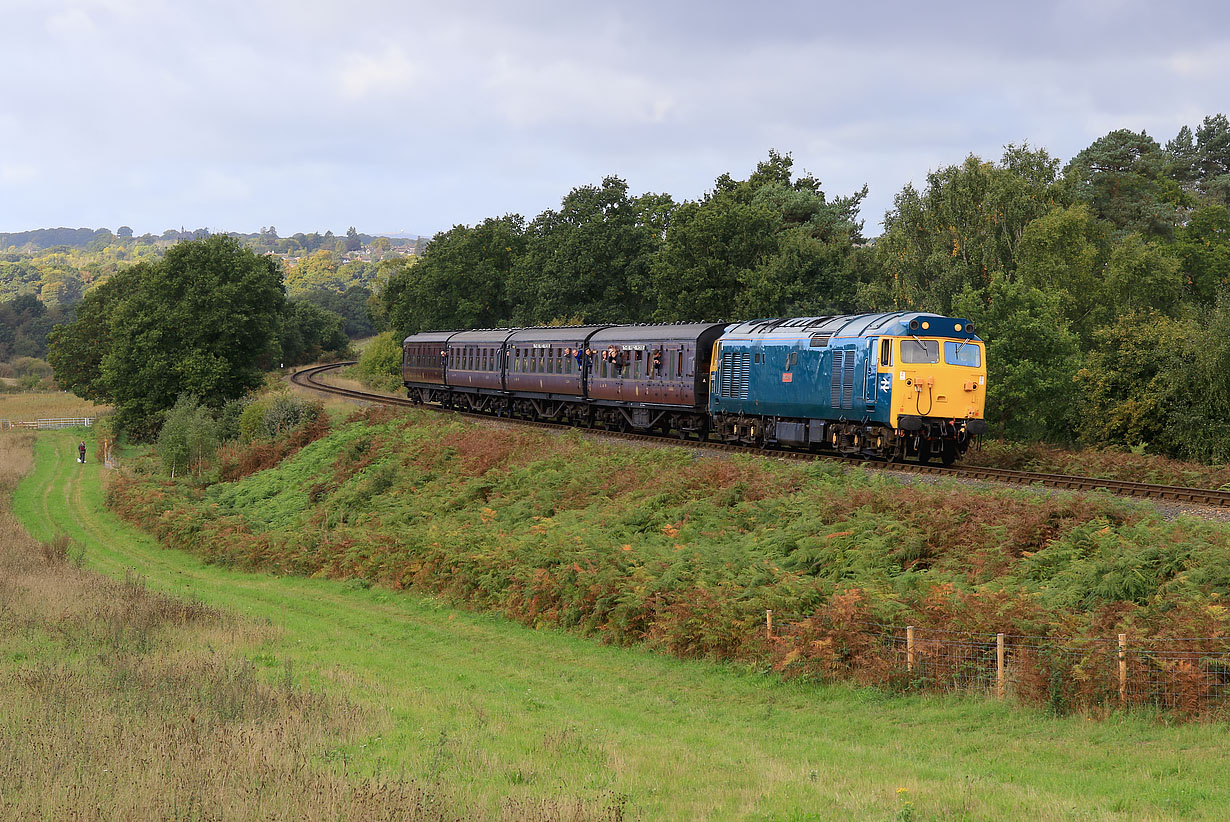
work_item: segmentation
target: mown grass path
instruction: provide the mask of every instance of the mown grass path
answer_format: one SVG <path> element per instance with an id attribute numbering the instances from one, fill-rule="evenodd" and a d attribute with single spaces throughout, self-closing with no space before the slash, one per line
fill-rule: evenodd
<path id="1" fill-rule="evenodd" d="M 135 568 L 155 587 L 279 625 L 281 636 L 256 658 L 277 673 L 286 666 L 358 701 L 381 707 L 388 719 L 367 739 L 320 752 L 321 761 L 367 773 L 381 770 L 439 784 L 468 805 L 498 811 L 501 801 L 626 796 L 629 814 L 645 819 L 1016 818 L 1223 818 L 1230 805 L 1230 734 L 1224 725 L 1161 726 L 1145 718 L 1057 719 L 975 698 L 893 697 L 845 686 L 817 687 L 707 663 L 680 661 L 637 650 L 612 648 L 552 631 L 534 631 L 491 617 L 455 610 L 435 600 L 328 581 L 242 573 L 205 565 L 193 555 L 167 550 L 104 510 L 102 468 L 75 463 L 74 432 L 46 432 L 37 438 L 35 470 L 20 484 L 14 503 L 17 515 L 37 538 L 64 532 L 85 547 L 87 565 L 115 576 Z"/>

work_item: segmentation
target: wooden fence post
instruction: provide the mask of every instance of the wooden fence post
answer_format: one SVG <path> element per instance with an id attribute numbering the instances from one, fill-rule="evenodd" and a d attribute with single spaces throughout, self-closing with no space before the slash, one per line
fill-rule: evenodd
<path id="1" fill-rule="evenodd" d="M 1127 705 L 1127 686 L 1126 633 L 1120 633 L 1118 636 L 1118 666 L 1119 688 L 1119 699 L 1121 707 L 1126 709 Z"/>
<path id="2" fill-rule="evenodd" d="M 766 609 L 766 635 L 769 640 L 773 640 L 773 624 L 772 615 L 773 613 L 771 609 Z"/>
<path id="3" fill-rule="evenodd" d="M 996 688 L 997 692 L 997 699 L 1002 701 L 1004 695 L 1005 673 L 1005 637 L 1004 633 L 997 633 L 997 684 Z"/>
<path id="4" fill-rule="evenodd" d="M 907 671 L 912 673 L 914 668 L 914 626 L 911 625 L 906 627 L 907 649 Z"/>

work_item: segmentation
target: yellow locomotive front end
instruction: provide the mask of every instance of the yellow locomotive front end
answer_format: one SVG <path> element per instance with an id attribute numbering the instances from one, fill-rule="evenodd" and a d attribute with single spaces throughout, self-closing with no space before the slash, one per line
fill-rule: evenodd
<path id="1" fill-rule="evenodd" d="M 922 321 L 913 335 L 881 338 L 879 374 L 882 386 L 891 385 L 889 422 L 902 442 L 901 457 L 916 457 L 924 463 L 932 456 L 938 456 L 948 465 L 965 451 L 973 437 L 986 432 L 987 424 L 985 420 L 986 372 L 984 343 L 972 335 L 972 328 L 955 322 L 950 327 L 956 336 L 947 334 L 937 321 Z"/>

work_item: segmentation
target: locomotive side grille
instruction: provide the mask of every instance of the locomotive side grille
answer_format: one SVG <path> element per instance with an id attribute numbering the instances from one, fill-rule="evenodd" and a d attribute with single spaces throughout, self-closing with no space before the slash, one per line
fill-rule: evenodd
<path id="1" fill-rule="evenodd" d="M 844 363 L 842 378 L 842 407 L 848 409 L 853 407 L 853 396 L 855 373 L 855 356 L 853 351 L 847 351 Z"/>
<path id="2" fill-rule="evenodd" d="M 831 374 L 831 387 L 830 406 L 836 408 L 840 406 L 842 395 L 841 375 L 843 370 L 844 361 L 846 353 L 844 350 L 834 350 L 833 355 Z"/>
<path id="3" fill-rule="evenodd" d="M 724 352 L 721 357 L 717 391 L 720 396 L 735 399 L 747 399 L 749 395 L 749 384 L 751 357 L 750 353 Z"/>
<path id="4" fill-rule="evenodd" d="M 732 368 L 733 352 L 724 352 L 721 359 L 718 392 L 722 396 L 731 396 Z"/>

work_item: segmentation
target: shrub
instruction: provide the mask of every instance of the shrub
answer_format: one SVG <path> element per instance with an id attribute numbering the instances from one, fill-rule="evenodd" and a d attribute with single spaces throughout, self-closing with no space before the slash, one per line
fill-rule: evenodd
<path id="1" fill-rule="evenodd" d="M 199 476 L 205 463 L 211 460 L 219 444 L 217 425 L 209 409 L 201 405 L 196 396 L 182 395 L 167 416 L 158 437 L 156 448 L 165 470 L 173 476 L 176 471 L 191 470 Z"/>
<path id="2" fill-rule="evenodd" d="M 13 370 L 16 376 L 21 377 L 33 376 L 39 379 L 51 377 L 53 373 L 52 368 L 43 360 L 31 357 L 18 357 L 13 360 L 12 364 Z"/>
<path id="3" fill-rule="evenodd" d="M 358 368 L 361 379 L 369 385 L 388 390 L 397 390 L 402 386 L 401 371 L 402 345 L 395 332 L 384 332 L 376 337 L 364 351 L 359 361 Z"/>

